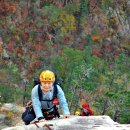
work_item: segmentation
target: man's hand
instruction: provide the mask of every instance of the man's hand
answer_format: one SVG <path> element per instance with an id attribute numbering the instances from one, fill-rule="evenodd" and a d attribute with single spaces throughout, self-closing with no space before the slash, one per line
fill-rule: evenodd
<path id="1" fill-rule="evenodd" d="M 40 122 L 46 122 L 48 120 L 42 119 L 40 120 L 38 121 Z"/>
<path id="2" fill-rule="evenodd" d="M 40 122 L 46 122 L 47 120 L 46 121 L 44 117 L 39 117 L 38 120 Z"/>
<path id="3" fill-rule="evenodd" d="M 69 118 L 71 116 L 69 115 L 64 115 L 64 118 Z"/>

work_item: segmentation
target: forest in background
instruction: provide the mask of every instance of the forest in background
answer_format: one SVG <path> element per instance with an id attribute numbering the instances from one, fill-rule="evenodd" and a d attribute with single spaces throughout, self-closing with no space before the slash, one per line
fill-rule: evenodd
<path id="1" fill-rule="evenodd" d="M 0 0 L 0 97 L 0 103 L 11 102 L 21 105 L 25 104 L 30 98 L 31 89 L 33 88 L 33 80 L 35 76 L 39 75 L 42 70 L 51 68 L 55 69 L 58 76 L 59 77 L 69 105 L 72 114 L 74 114 L 75 109 L 79 106 L 80 101 L 84 99 L 88 102 L 96 115 L 108 115 L 115 121 L 121 123 L 130 124 L 130 47 L 130 0 Z"/>

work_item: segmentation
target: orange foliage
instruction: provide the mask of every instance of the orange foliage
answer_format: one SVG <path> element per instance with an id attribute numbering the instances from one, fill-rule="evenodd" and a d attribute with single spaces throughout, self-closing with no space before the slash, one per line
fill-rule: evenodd
<path id="1" fill-rule="evenodd" d="M 7 46 L 7 50 L 11 53 L 15 52 L 14 51 L 14 41 L 11 39 L 8 44 Z"/>
<path id="2" fill-rule="evenodd" d="M 116 28 L 118 31 L 122 29 L 123 27 L 123 25 L 119 24 L 118 25 L 117 23 Z"/>
<path id="3" fill-rule="evenodd" d="M 3 51 L 3 45 L 2 47 L 3 43 L 1 37 L 0 38 L 0 55 Z"/>
<path id="4" fill-rule="evenodd" d="M 50 57 L 52 54 L 50 50 L 46 51 L 46 52 L 45 56 L 48 57 Z"/>
<path id="5" fill-rule="evenodd" d="M 35 48 L 33 49 L 37 50 L 41 50 L 42 48 L 42 46 L 37 44 L 32 46 Z"/>
<path id="6" fill-rule="evenodd" d="M 62 55 L 63 51 L 62 49 L 58 49 L 57 52 L 58 55 Z"/>
<path id="7" fill-rule="evenodd" d="M 30 68 L 30 69 L 34 70 L 35 69 L 39 69 L 41 67 L 42 63 L 39 61 L 33 61 L 35 62 L 31 62 L 29 66 Z"/>
<path id="8" fill-rule="evenodd" d="M 40 42 L 44 41 L 43 40 L 43 38 L 38 36 L 35 38 L 35 41 Z"/>
<path id="9" fill-rule="evenodd" d="M 103 46 L 103 50 L 108 53 L 110 53 L 112 51 L 112 47 L 110 42 L 105 42 L 105 44 Z"/>
<path id="10" fill-rule="evenodd" d="M 82 26 L 84 30 L 88 33 L 92 32 L 91 31 L 91 28 L 88 23 L 83 23 Z"/>
<path id="11" fill-rule="evenodd" d="M 33 47 L 36 51 L 39 50 L 47 50 L 48 46 L 45 44 L 46 45 L 34 44 Z"/>
<path id="12" fill-rule="evenodd" d="M 22 54 L 21 53 L 17 53 L 17 55 L 20 59 L 22 56 Z"/>
<path id="13" fill-rule="evenodd" d="M 28 42 L 29 46 L 33 46 L 33 42 L 31 41 Z"/>
<path id="14" fill-rule="evenodd" d="M 7 59 L 3 59 L 2 62 L 2 64 L 7 65 L 8 64 L 8 60 Z"/>
<path id="15" fill-rule="evenodd" d="M 16 5 L 12 4 L 11 6 L 10 4 L 10 12 L 15 13 L 16 11 Z"/>
<path id="16" fill-rule="evenodd" d="M 3 48 L 1 43 L 0 46 L 0 55 L 3 51 Z"/>
<path id="17" fill-rule="evenodd" d="M 15 50 L 16 53 L 19 58 L 21 58 L 23 54 L 23 49 L 19 47 L 18 46 Z"/>
<path id="18" fill-rule="evenodd" d="M 91 37 L 94 42 L 97 42 L 101 40 L 101 36 L 99 35 L 92 35 Z"/>
<path id="19" fill-rule="evenodd" d="M 87 103 L 85 99 L 82 99 L 81 101 L 81 105 Z"/>
<path id="20" fill-rule="evenodd" d="M 69 43 L 70 39 L 70 38 L 71 37 L 67 36 L 62 37 L 64 38 L 64 43 L 67 44 Z"/>
<path id="21" fill-rule="evenodd" d="M 23 33 L 22 36 L 22 40 L 26 41 L 28 38 L 29 37 L 27 33 Z"/>
<path id="22" fill-rule="evenodd" d="M 46 38 L 47 36 L 47 39 L 51 40 L 53 37 L 53 35 L 49 34 L 47 34 Z"/>
<path id="23" fill-rule="evenodd" d="M 21 11 L 21 16 L 23 17 L 27 17 L 28 15 L 28 7 L 24 6 L 22 10 Z"/>
<path id="24" fill-rule="evenodd" d="M 117 59 L 118 59 L 119 55 L 119 53 L 120 52 L 116 51 L 114 53 L 114 58 Z"/>
<path id="25" fill-rule="evenodd" d="M 42 50 L 48 50 L 49 46 L 47 44 L 43 44 L 45 45 L 42 45 Z"/>
<path id="26" fill-rule="evenodd" d="M 87 43 L 86 39 L 82 39 L 80 45 L 79 46 L 79 50 L 82 50 L 80 51 L 84 50 L 85 47 Z"/>
<path id="27" fill-rule="evenodd" d="M 98 7 L 93 8 L 95 9 L 91 8 L 92 10 L 91 9 L 92 13 L 96 14 L 100 14 L 104 11 L 100 8 Z"/>
<path id="28" fill-rule="evenodd" d="M 6 2 L 2 2 L 1 0 L 0 4 L 1 6 L 0 7 L 0 11 L 1 13 L 5 12 L 9 10 L 9 4 Z"/>
<path id="29" fill-rule="evenodd" d="M 92 48 L 92 54 L 97 55 L 95 56 L 100 57 L 101 56 L 101 52 L 99 48 L 95 45 L 93 45 Z"/>
<path id="30" fill-rule="evenodd" d="M 15 13 L 16 11 L 16 5 L 15 4 L 11 4 L 3 1 L 0 1 L 0 11 L 2 15 L 3 16 L 8 15 L 10 13 Z"/>

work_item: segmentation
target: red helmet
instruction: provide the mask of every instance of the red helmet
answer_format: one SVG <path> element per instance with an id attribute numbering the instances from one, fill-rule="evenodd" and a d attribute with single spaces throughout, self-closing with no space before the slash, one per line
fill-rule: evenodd
<path id="1" fill-rule="evenodd" d="M 82 108 L 89 108 L 89 104 L 88 103 L 84 103 L 83 105 L 82 103 Z"/>

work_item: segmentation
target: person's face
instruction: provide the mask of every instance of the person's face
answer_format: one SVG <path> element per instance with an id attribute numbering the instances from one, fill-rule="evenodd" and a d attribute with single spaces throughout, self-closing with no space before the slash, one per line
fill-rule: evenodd
<path id="1" fill-rule="evenodd" d="M 42 91 L 46 93 L 47 92 L 51 90 L 53 85 L 53 82 L 41 82 L 42 87 Z"/>

